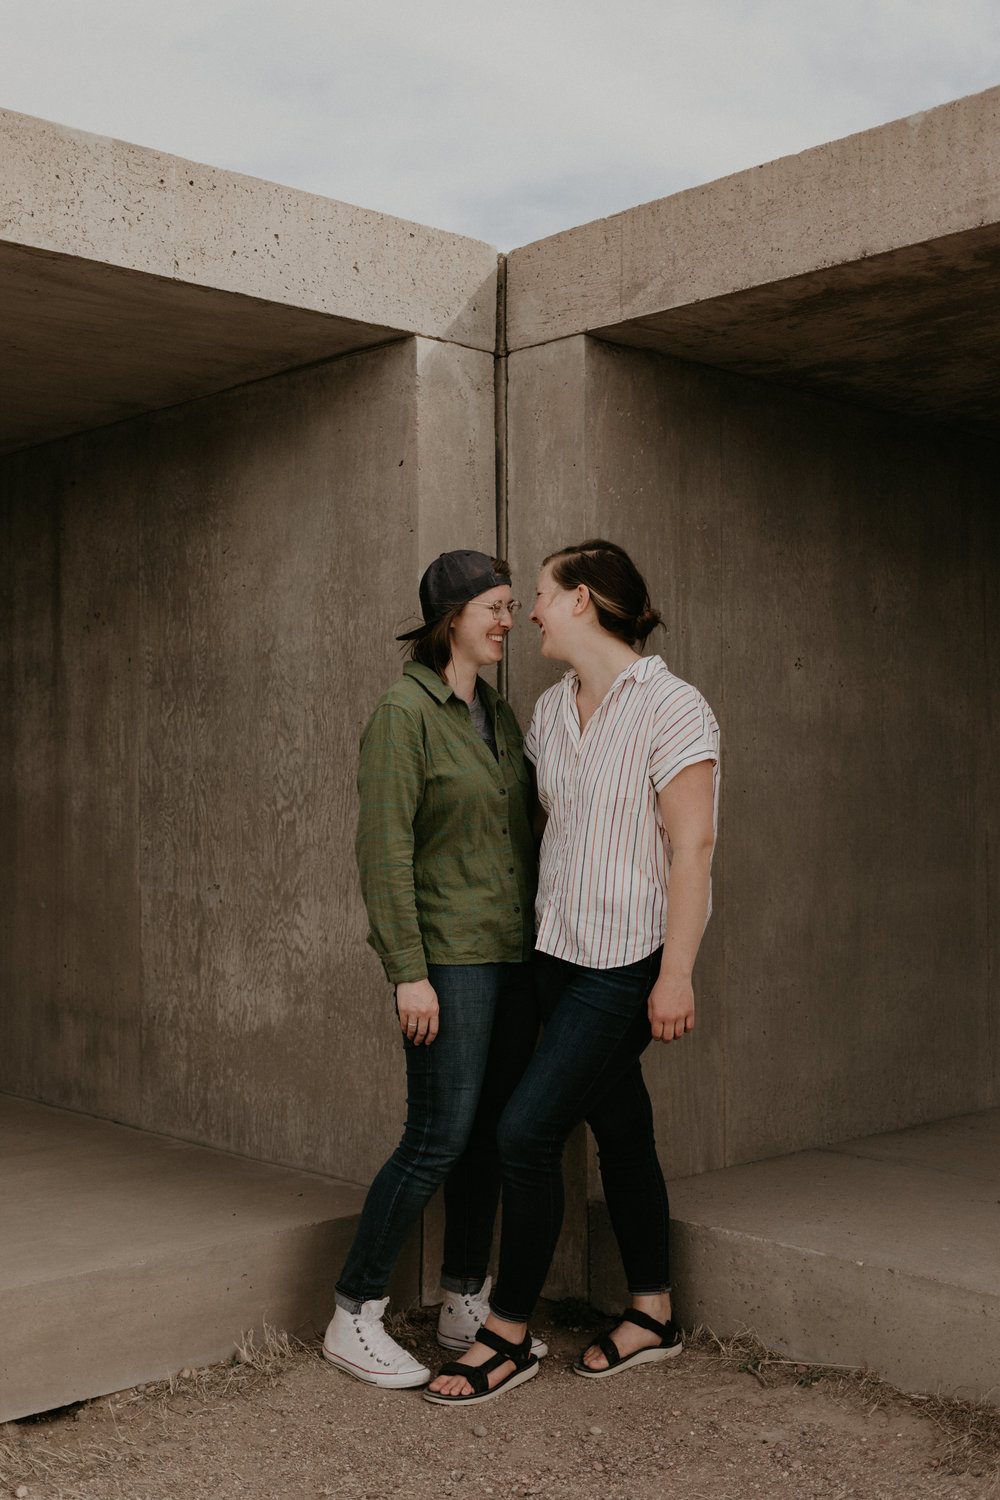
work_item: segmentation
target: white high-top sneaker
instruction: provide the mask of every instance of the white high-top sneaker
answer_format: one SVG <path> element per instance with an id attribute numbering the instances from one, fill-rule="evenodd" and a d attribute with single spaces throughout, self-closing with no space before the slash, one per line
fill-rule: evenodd
<path id="1" fill-rule="evenodd" d="M 446 1292 L 439 1315 L 437 1341 L 442 1347 L 463 1351 L 471 1347 L 475 1341 L 478 1330 L 490 1314 L 489 1297 L 492 1281 L 488 1276 L 478 1292 L 465 1294 Z M 548 1354 L 547 1344 L 532 1336 L 531 1352 L 539 1359 Z"/>
<path id="2" fill-rule="evenodd" d="M 389 1298 L 364 1302 L 359 1313 L 353 1314 L 338 1306 L 327 1328 L 323 1345 L 323 1355 L 327 1360 L 361 1381 L 389 1388 L 406 1388 L 422 1386 L 430 1380 L 430 1371 L 396 1343 L 384 1328 L 382 1320 Z"/>

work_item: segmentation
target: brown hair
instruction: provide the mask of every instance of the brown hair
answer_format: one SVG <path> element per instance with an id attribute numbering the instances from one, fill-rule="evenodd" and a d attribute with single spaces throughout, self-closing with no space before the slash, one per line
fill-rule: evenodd
<path id="1" fill-rule="evenodd" d="M 469 601 L 465 600 L 451 607 L 442 617 L 425 627 L 424 631 L 410 643 L 409 659 L 420 663 L 436 673 L 443 680 L 452 655 L 451 628 Z M 491 561 L 494 574 L 501 575 L 509 584 L 510 578 L 510 567 L 506 560 L 493 557 Z"/>
<path id="2" fill-rule="evenodd" d="M 628 554 L 618 544 L 599 538 L 561 549 L 543 560 L 543 567 L 551 564 L 553 576 L 561 588 L 568 590 L 581 586 L 588 588 L 602 628 L 633 646 L 637 641 L 643 643 L 655 627 L 663 623 L 660 614 L 652 608 L 646 583 Z"/>

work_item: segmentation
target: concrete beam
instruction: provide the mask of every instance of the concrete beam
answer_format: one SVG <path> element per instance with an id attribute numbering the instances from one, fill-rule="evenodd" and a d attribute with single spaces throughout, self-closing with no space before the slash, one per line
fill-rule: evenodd
<path id="1" fill-rule="evenodd" d="M 508 262 L 508 346 L 513 349 L 656 314 L 703 301 L 1000 222 L 1000 87 L 568 230 L 511 252 Z"/>
<path id="2" fill-rule="evenodd" d="M 0 156 L 5 164 L 0 194 L 0 322 L 5 356 L 0 381 L 0 453 L 176 404 L 277 373 L 413 334 L 493 354 L 496 316 L 496 251 L 481 242 L 21 115 L 0 110 Z"/>
<path id="3" fill-rule="evenodd" d="M 65 255 L 373 325 L 382 325 L 492 351 L 495 340 L 496 249 L 484 243 L 343 203 L 9 111 L 0 111 L 0 153 L 4 162 L 3 198 L 0 202 L 0 241 Z"/>
<path id="4" fill-rule="evenodd" d="M 822 393 L 979 427 L 1000 418 L 994 374 L 1000 331 L 1000 89 L 994 89 L 591 223 L 511 252 L 507 265 L 508 344 L 512 351 L 582 332 Z"/>

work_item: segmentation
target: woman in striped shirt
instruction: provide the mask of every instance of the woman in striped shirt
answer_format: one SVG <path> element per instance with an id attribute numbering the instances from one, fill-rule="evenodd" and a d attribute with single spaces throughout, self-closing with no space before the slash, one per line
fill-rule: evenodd
<path id="1" fill-rule="evenodd" d="M 651 1107 L 639 1060 L 649 1041 L 674 1042 L 694 1026 L 693 966 L 710 909 L 710 873 L 718 800 L 718 725 L 699 692 L 670 673 L 659 657 L 641 657 L 636 650 L 660 621 L 639 571 L 620 547 L 597 538 L 552 554 L 542 567 L 532 619 L 540 627 L 542 655 L 569 662 L 571 670 L 538 700 L 525 743 L 525 757 L 535 765 L 540 803 L 547 816 L 536 907 L 538 996 L 546 1026 L 541 1043 L 502 1116 L 499 1133 L 503 1170 L 503 1219 L 499 1270 L 486 1327 L 518 1348 L 551 1262 L 563 1218 L 561 1155 L 566 1138 L 583 1118 L 596 1137 L 606 1201 L 625 1267 L 632 1302 L 610 1334 L 587 1347 L 574 1368 L 579 1375 L 597 1379 L 680 1352 L 681 1338 L 671 1319 L 667 1240 L 669 1203 L 655 1148 Z M 456 1402 L 485 1397 L 477 1373 L 439 1377 L 426 1393 L 429 1400 Z M 458 1363 L 471 1368 L 484 1363 L 491 1350 L 477 1343 Z M 491 1390 L 512 1372 L 503 1366 L 488 1375 Z"/>

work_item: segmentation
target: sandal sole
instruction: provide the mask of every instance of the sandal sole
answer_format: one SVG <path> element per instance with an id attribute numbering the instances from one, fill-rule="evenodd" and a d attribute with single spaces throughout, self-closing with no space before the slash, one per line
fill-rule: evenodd
<path id="1" fill-rule="evenodd" d="M 423 1392 L 425 1401 L 445 1406 L 467 1406 L 484 1403 L 495 1398 L 536 1375 L 539 1367 L 533 1356 L 533 1363 L 518 1371 L 513 1372 L 496 1386 L 485 1392 L 464 1396 L 450 1396 L 428 1391 Z"/>
<path id="2" fill-rule="evenodd" d="M 633 1354 L 625 1357 L 618 1363 L 599 1370 L 591 1369 L 581 1363 L 572 1365 L 573 1373 L 584 1378 L 598 1379 L 616 1375 L 633 1366 L 645 1363 L 660 1362 L 677 1356 L 683 1351 L 683 1344 L 679 1343 L 667 1348 L 650 1348 L 637 1351 Z"/>

